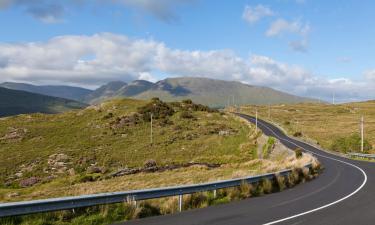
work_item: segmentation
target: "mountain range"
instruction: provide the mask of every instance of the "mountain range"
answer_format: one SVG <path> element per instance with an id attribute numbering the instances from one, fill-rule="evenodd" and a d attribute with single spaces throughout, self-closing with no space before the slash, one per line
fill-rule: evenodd
<path id="1" fill-rule="evenodd" d="M 227 81 L 203 78 L 180 77 L 182 78 L 168 78 L 154 83 L 142 80 L 137 80 L 128 84 L 120 81 L 112 82 L 102 86 L 85 97 L 84 101 L 87 103 L 96 103 L 108 98 L 125 97 L 129 97 L 139 99 L 149 99 L 153 97 L 158 97 L 165 101 L 176 101 L 186 99 L 190 99 L 195 102 L 214 107 L 223 107 L 227 105 L 256 104 L 268 104 L 289 103 L 312 102 L 317 100 L 293 95 L 266 87 L 254 86 L 234 81 Z"/>
<path id="2" fill-rule="evenodd" d="M 74 109 L 79 109 L 83 108 L 87 106 L 87 104 L 71 100 L 55 97 L 22 91 L 9 89 L 0 87 L 0 117 L 20 114 L 35 113 L 50 113 L 50 114 L 63 112 Z"/>
<path id="3" fill-rule="evenodd" d="M 227 105 L 260 104 L 298 103 L 307 102 L 317 102 L 314 99 L 301 97 L 293 95 L 266 87 L 255 86 L 233 81 L 229 81 L 192 77 L 182 77 L 178 78 L 168 78 L 155 83 L 143 80 L 136 80 L 129 83 L 118 81 L 110 82 L 94 90 L 68 86 L 39 86 L 21 83 L 11 83 L 9 82 L 0 84 L 1 89 L 0 93 L 1 105 L 3 111 L 2 115 L 36 112 L 40 112 L 53 113 L 63 111 L 67 109 L 84 107 L 87 104 L 96 104 L 108 99 L 123 97 L 139 99 L 149 99 L 154 97 L 158 97 L 165 101 L 177 101 L 185 99 L 190 99 L 195 102 L 213 107 L 223 107 Z"/>
<path id="4" fill-rule="evenodd" d="M 49 85 L 43 86 L 39 86 L 28 84 L 22 83 L 7 82 L 0 84 L 0 87 L 6 88 L 8 89 L 24 91 L 43 95 L 47 95 L 49 96 L 62 98 L 75 100 L 77 101 L 81 101 L 85 98 L 84 97 L 91 93 L 93 91 L 84 88 L 68 86 L 55 86 Z"/>

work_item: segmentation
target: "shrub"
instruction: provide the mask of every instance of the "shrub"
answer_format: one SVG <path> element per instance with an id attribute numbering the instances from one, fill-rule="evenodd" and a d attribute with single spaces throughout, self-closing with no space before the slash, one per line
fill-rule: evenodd
<path id="1" fill-rule="evenodd" d="M 302 132 L 298 131 L 294 133 L 293 136 L 296 137 L 302 137 Z"/>
<path id="2" fill-rule="evenodd" d="M 96 173 L 92 174 L 86 174 L 82 175 L 77 178 L 78 182 L 91 182 L 99 180 L 102 176 L 102 174 Z"/>
<path id="3" fill-rule="evenodd" d="M 191 119 L 195 118 L 193 114 L 191 112 L 187 111 L 183 111 L 180 115 L 180 118 L 185 119 Z"/>
<path id="4" fill-rule="evenodd" d="M 276 182 L 278 190 L 279 191 L 281 191 L 285 189 L 286 187 L 286 182 L 285 177 L 284 177 L 280 175 L 276 175 Z"/>
<path id="5" fill-rule="evenodd" d="M 207 206 L 208 206 L 208 198 L 205 194 L 201 193 L 193 193 L 192 195 L 191 193 L 185 201 L 184 208 L 187 209 L 201 208 Z"/>
<path id="6" fill-rule="evenodd" d="M 183 102 L 181 103 L 188 104 L 193 104 L 193 101 L 190 99 L 186 99 L 181 101 Z"/>
<path id="7" fill-rule="evenodd" d="M 145 202 L 141 204 L 135 211 L 133 218 L 136 219 L 144 218 L 152 216 L 156 216 L 161 215 L 160 209 L 158 207 L 154 206 L 147 202 Z"/>
<path id="8" fill-rule="evenodd" d="M 142 107 L 138 108 L 138 113 L 142 115 L 143 120 L 148 121 L 152 120 L 151 119 L 151 114 L 152 114 L 154 119 L 166 118 L 167 117 L 172 116 L 175 112 L 173 108 L 167 104 L 168 103 L 163 102 L 157 98 L 153 98 L 151 102 Z"/>
<path id="9" fill-rule="evenodd" d="M 296 147 L 295 151 L 294 149 L 295 155 L 297 159 L 302 157 L 303 155 L 302 149 L 298 147 L 297 149 Z"/>

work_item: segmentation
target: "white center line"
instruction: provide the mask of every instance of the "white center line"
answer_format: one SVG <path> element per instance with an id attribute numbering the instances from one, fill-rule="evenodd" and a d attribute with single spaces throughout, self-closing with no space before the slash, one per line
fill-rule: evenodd
<path id="1" fill-rule="evenodd" d="M 270 225 L 286 221 L 292 219 L 321 210 L 336 204 L 345 200 L 352 196 L 361 190 L 365 185 L 367 181 L 367 174 L 359 167 L 353 164 L 337 159 L 328 156 L 322 155 L 318 153 L 312 152 L 289 140 L 282 138 L 266 125 L 261 121 L 258 120 L 258 123 L 262 124 L 265 128 L 272 132 L 279 140 L 283 140 L 303 149 L 306 151 L 319 156 L 322 157 L 342 163 L 353 167 L 358 170 L 363 174 L 364 178 L 364 180 L 362 184 L 354 191 L 348 195 L 342 198 L 330 203 L 314 209 L 310 210 L 294 215 L 274 221 L 269 222 L 262 225 Z M 315 148 L 315 147 L 309 144 L 302 141 L 299 141 L 307 145 L 312 147 Z"/>

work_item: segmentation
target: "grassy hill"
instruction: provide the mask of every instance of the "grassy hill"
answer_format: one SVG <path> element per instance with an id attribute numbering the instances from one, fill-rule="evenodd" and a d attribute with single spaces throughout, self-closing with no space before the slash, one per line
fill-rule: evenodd
<path id="1" fill-rule="evenodd" d="M 369 101 L 367 102 L 360 102 L 334 105 L 326 104 L 305 104 L 283 105 L 272 105 L 271 110 L 271 120 L 277 123 L 284 128 L 289 134 L 316 142 L 325 148 L 335 151 L 346 152 L 351 151 L 356 152 L 360 152 L 360 119 L 363 114 L 365 121 L 365 151 L 375 153 L 375 101 Z M 240 109 L 244 112 L 254 115 L 257 107 L 260 118 L 269 119 L 268 115 L 269 111 L 268 106 L 247 106 Z"/>
<path id="2" fill-rule="evenodd" d="M 22 91 L 13 90 L 4 88 L 0 88 L 0 117 L 20 114 L 33 113 L 56 113 L 63 112 L 69 110 L 76 109 L 80 109 L 86 107 L 87 105 L 76 101 L 53 97 Z"/>
<path id="3" fill-rule="evenodd" d="M 170 78 L 154 83 L 143 81 L 135 81 L 129 84 L 118 82 L 113 82 L 103 86 L 86 98 L 86 102 L 98 102 L 108 98 L 122 96 L 140 99 L 149 99 L 153 97 L 158 97 L 166 101 L 175 101 L 189 98 L 195 102 L 213 107 L 223 107 L 227 105 L 252 104 L 296 103 L 301 102 L 314 102 L 315 100 L 292 95 L 266 87 L 253 86 L 237 82 L 219 80 L 203 78 L 184 77 L 180 78 Z"/>
<path id="4" fill-rule="evenodd" d="M 74 100 L 78 101 L 82 101 L 83 100 L 85 96 L 89 95 L 92 91 L 90 90 L 78 87 L 66 86 L 53 86 L 49 85 L 45 86 L 38 86 L 29 84 L 21 83 L 5 82 L 7 83 L 4 83 L 0 84 L 0 88 L 1 87 L 9 89 L 29 92 L 44 95 Z"/>
<path id="5" fill-rule="evenodd" d="M 107 102 L 82 110 L 53 115 L 35 114 L 4 118 L 0 122 L 0 186 L 5 188 L 2 192 L 0 187 L 0 201 L 7 198 L 5 194 L 16 190 L 23 193 L 20 199 L 33 193 L 37 196 L 68 194 L 82 189 L 71 190 L 70 185 L 111 178 L 113 174 L 121 170 L 143 168 L 147 161 L 155 162 L 158 166 L 164 167 L 173 165 L 185 167 L 194 162 L 213 164 L 245 162 L 252 159 L 252 144 L 245 148 L 238 147 L 247 141 L 250 128 L 231 116 L 222 114 L 203 106 L 190 103 L 172 103 L 168 104 L 157 100 L 150 102 L 137 100 L 124 99 Z M 154 115 L 154 131 L 153 144 L 150 143 L 150 112 Z M 40 184 L 35 187 L 22 189 L 21 186 L 31 186 L 28 182 Z M 147 182 L 139 177 L 137 182 Z"/>
<path id="6" fill-rule="evenodd" d="M 4 118 L 0 120 L 0 201 L 12 201 L 113 191 L 118 191 L 197 183 L 253 175 L 292 167 L 296 159 L 290 159 L 285 151 L 276 151 L 277 155 L 263 160 L 258 158 L 260 146 L 256 143 L 260 133 L 254 133 L 254 126 L 246 123 L 231 114 L 226 114 L 189 101 L 166 103 L 156 99 L 148 101 L 129 99 L 115 99 L 78 111 L 71 111 L 57 115 L 35 114 Z M 150 139 L 150 117 L 153 113 L 153 143 Z M 306 163 L 302 161 L 299 165 Z"/>

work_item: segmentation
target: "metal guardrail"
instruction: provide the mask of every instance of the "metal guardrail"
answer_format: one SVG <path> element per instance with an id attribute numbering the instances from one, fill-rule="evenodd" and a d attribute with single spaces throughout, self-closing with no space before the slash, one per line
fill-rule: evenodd
<path id="1" fill-rule="evenodd" d="M 117 192 L 87 195 L 78 196 L 72 197 L 54 198 L 42 200 L 27 201 L 10 203 L 6 203 L 0 204 L 0 217 L 23 215 L 29 214 L 72 209 L 107 204 L 126 202 L 135 202 L 138 200 L 143 200 L 174 196 L 180 196 L 179 201 L 180 208 L 181 210 L 182 199 L 181 195 L 214 190 L 232 187 L 239 186 L 244 182 L 251 183 L 255 183 L 265 179 L 274 179 L 278 176 L 287 176 L 293 171 L 290 169 L 273 173 L 228 180 L 192 185 L 181 186 L 161 188 L 129 191 L 127 192 Z M 305 168 L 312 169 L 312 164 L 307 164 Z"/>
<path id="2" fill-rule="evenodd" d="M 375 154 L 370 154 L 354 153 L 349 153 L 346 155 L 353 157 L 359 157 L 364 158 L 375 159 Z"/>

